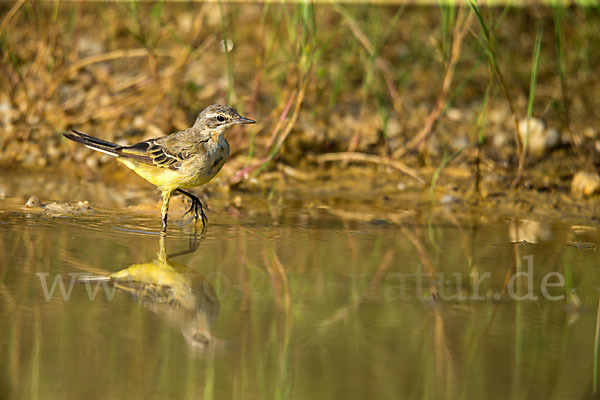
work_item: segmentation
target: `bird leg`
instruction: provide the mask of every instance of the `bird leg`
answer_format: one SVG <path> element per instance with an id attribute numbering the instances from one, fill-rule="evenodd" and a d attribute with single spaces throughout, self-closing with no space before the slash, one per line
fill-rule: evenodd
<path id="1" fill-rule="evenodd" d="M 167 191 L 162 193 L 162 205 L 161 209 L 162 221 L 162 227 L 161 232 L 166 233 L 167 225 L 167 219 L 169 203 L 172 192 L 173 191 Z"/>
<path id="2" fill-rule="evenodd" d="M 190 207 L 186 212 L 184 216 L 189 213 L 193 213 L 195 223 L 200 216 L 203 226 L 206 227 L 206 223 L 209 221 L 203 210 L 202 204 L 199 198 L 192 194 L 181 189 L 176 189 L 181 193 L 185 195 L 191 199 L 192 203 Z"/>

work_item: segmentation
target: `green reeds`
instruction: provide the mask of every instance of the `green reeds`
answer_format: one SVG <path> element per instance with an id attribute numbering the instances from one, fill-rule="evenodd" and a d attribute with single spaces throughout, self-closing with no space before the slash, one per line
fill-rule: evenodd
<path id="1" fill-rule="evenodd" d="M 404 145 L 396 149 L 393 154 L 393 158 L 399 158 L 408 152 L 416 149 L 421 146 L 433 131 L 434 127 L 447 105 L 447 100 L 458 62 L 460 58 L 464 39 L 472 24 L 472 15 L 467 16 L 463 7 L 458 7 L 458 10 L 452 36 L 452 42 L 449 59 L 445 60 L 445 69 L 441 87 L 435 105 L 431 110 L 424 124 L 423 128 Z M 443 13 L 447 13 L 451 11 L 443 11 Z"/>
<path id="2" fill-rule="evenodd" d="M 374 98 L 382 121 L 384 136 L 386 131 L 385 127 L 389 118 L 388 105 L 384 105 L 385 91 L 391 100 L 395 111 L 400 112 L 401 108 L 399 96 L 393 74 L 393 68 L 381 54 L 382 48 L 394 31 L 401 16 L 405 10 L 404 6 L 398 7 L 389 23 L 384 26 L 379 26 L 375 20 L 379 20 L 379 15 L 372 17 L 362 25 L 358 19 L 353 16 L 349 9 L 338 5 L 333 8 L 343 17 L 354 38 L 349 44 L 353 49 L 358 43 L 362 49 L 360 56 L 363 76 L 361 88 L 361 102 L 359 120 L 363 121 L 368 111 L 368 100 Z M 365 124 L 358 123 L 348 150 L 352 153 L 356 148 Z M 344 62 L 340 68 L 344 71 L 351 71 L 357 65 L 348 65 Z M 336 92 L 340 89 L 341 80 L 339 78 L 334 85 Z M 385 85 L 381 85 L 378 78 L 381 74 Z M 332 102 L 329 107 L 333 107 Z"/>
<path id="3" fill-rule="evenodd" d="M 289 94 L 283 104 L 283 109 L 279 118 L 274 125 L 269 139 L 265 147 L 265 155 L 255 163 L 240 170 L 231 179 L 230 183 L 235 184 L 251 172 L 259 172 L 268 166 L 279 154 L 298 118 L 312 75 L 314 66 L 324 50 L 317 45 L 314 4 L 302 3 L 293 7 L 291 12 L 288 12 L 286 7 L 283 11 L 286 19 L 287 37 L 286 50 L 292 59 L 293 65 L 293 72 L 288 80 L 288 86 L 286 90 Z"/>
<path id="4" fill-rule="evenodd" d="M 452 36 L 452 32 L 455 22 L 456 10 L 456 6 L 454 1 L 446 0 L 438 0 L 441 16 L 441 31 L 442 33 L 441 50 L 442 59 L 445 61 L 450 59 L 451 51 Z"/>
<path id="5" fill-rule="evenodd" d="M 564 50 L 564 34 L 562 30 L 562 19 L 564 10 L 563 6 L 558 4 L 557 0 L 553 0 L 552 3 L 555 37 L 555 42 L 557 57 L 557 66 L 561 87 L 562 102 L 565 121 L 568 127 L 569 123 L 568 102 L 566 95 L 566 66 Z"/>
<path id="6" fill-rule="evenodd" d="M 561 111 L 564 127 L 569 131 L 573 141 L 573 146 L 577 152 L 581 155 L 581 145 L 583 140 L 580 134 L 573 130 L 570 114 L 570 99 L 567 81 L 566 60 L 564 46 L 564 33 L 562 27 L 562 22 L 565 9 L 564 5 L 556 0 L 552 0 L 552 5 L 554 26 L 556 54 L 558 74 L 560 79 L 561 97 Z M 597 2 L 595 7 L 599 7 Z"/>
<path id="7" fill-rule="evenodd" d="M 480 193 L 480 181 L 481 177 L 480 164 L 482 148 L 484 143 L 485 135 L 485 129 L 487 120 L 488 112 L 488 108 L 490 93 L 492 86 L 492 80 L 490 79 L 486 88 L 485 94 L 483 100 L 482 105 L 477 121 L 476 125 L 478 133 L 477 147 L 476 164 L 476 169 L 474 187 L 475 193 Z"/>
<path id="8" fill-rule="evenodd" d="M 528 146 L 530 132 L 529 129 L 533 111 L 533 107 L 535 96 L 535 91 L 537 82 L 538 70 L 543 32 L 541 25 L 538 21 L 537 31 L 532 64 L 527 111 L 527 121 L 525 138 L 519 161 L 517 174 L 512 184 L 512 187 L 517 187 L 520 181 L 523 172 L 524 164 Z"/>
<path id="9" fill-rule="evenodd" d="M 229 42 L 226 19 L 223 3 L 219 1 L 219 8 L 221 20 L 221 30 L 222 32 L 221 43 L 224 54 L 225 52 L 226 73 L 228 86 L 227 87 L 227 98 L 226 100 L 227 104 L 230 104 L 235 95 L 234 90 L 233 58 L 230 53 L 232 49 L 229 48 Z"/>
<path id="10" fill-rule="evenodd" d="M 155 48 L 157 43 L 160 30 L 160 20 L 163 12 L 162 1 L 158 1 L 152 8 L 150 11 L 150 18 L 144 18 L 140 9 L 140 2 L 137 0 L 130 0 L 130 2 L 125 4 L 125 8 L 133 21 L 133 26 L 128 28 L 129 33 L 144 47 L 149 51 Z"/>
<path id="11" fill-rule="evenodd" d="M 495 42 L 493 33 L 489 28 L 482 15 L 479 7 L 474 0 L 469 0 L 469 3 L 481 28 L 481 32 L 478 39 L 488 58 L 490 68 L 500 83 L 505 97 L 512 115 L 515 128 L 514 134 L 515 136 L 515 143 L 519 154 L 523 151 L 520 140 L 519 135 L 518 120 L 512 98 L 510 94 L 504 78 L 500 69 L 495 48 Z"/>

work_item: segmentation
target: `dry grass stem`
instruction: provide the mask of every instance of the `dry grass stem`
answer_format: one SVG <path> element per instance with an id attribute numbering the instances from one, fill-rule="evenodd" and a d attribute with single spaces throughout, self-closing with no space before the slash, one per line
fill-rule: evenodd
<path id="1" fill-rule="evenodd" d="M 472 14 L 465 16 L 464 6 L 459 6 L 457 21 L 454 27 L 453 39 L 450 59 L 443 80 L 442 87 L 435 106 L 430 113 L 423 128 L 419 133 L 409 140 L 407 144 L 398 148 L 393 154 L 394 159 L 400 158 L 410 151 L 414 150 L 422 143 L 426 140 L 431 133 L 435 124 L 446 107 L 446 101 L 454 75 L 457 63 L 460 57 L 463 41 L 472 24 L 473 18 Z"/>
<path id="2" fill-rule="evenodd" d="M 27 0 L 19 0 L 14 4 L 5 16 L 0 25 L 0 35 L 2 35 L 7 28 L 11 21 L 14 16 L 25 2 Z"/>
<path id="3" fill-rule="evenodd" d="M 368 162 L 391 167 L 400 171 L 408 175 L 416 180 L 420 183 L 425 183 L 424 178 L 414 169 L 399 161 L 384 157 L 358 152 L 339 152 L 335 153 L 327 153 L 318 155 L 314 157 L 318 162 L 337 161 Z"/>

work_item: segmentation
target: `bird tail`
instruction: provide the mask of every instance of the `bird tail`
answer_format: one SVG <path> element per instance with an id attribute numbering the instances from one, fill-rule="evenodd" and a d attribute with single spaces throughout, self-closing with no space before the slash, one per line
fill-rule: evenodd
<path id="1" fill-rule="evenodd" d="M 80 143 L 91 149 L 113 156 L 120 155 L 117 151 L 121 146 L 111 142 L 105 141 L 83 133 L 72 129 L 72 133 L 63 133 L 64 136 L 69 139 L 78 143 Z"/>

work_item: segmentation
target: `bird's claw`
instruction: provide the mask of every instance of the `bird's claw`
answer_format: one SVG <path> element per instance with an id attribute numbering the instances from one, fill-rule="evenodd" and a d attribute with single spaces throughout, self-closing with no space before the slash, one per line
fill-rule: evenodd
<path id="1" fill-rule="evenodd" d="M 184 216 L 193 213 L 194 222 L 198 222 L 199 216 L 202 222 L 203 228 L 207 226 L 206 225 L 208 221 L 208 219 L 203 210 L 203 208 L 202 204 L 200 200 L 196 198 L 194 198 L 190 207 L 185 213 Z"/>

